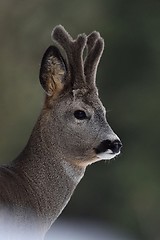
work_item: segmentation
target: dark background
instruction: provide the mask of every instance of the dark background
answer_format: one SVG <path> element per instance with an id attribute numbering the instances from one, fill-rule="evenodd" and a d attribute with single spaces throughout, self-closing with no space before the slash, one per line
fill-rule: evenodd
<path id="1" fill-rule="evenodd" d="M 97 80 L 102 101 L 109 111 L 108 115 L 109 123 L 122 140 L 124 147 L 121 155 L 116 161 L 106 162 L 102 161 L 89 167 L 84 178 L 78 187 L 68 206 L 60 217 L 73 217 L 99 220 L 130 233 L 142 240 L 160 240 L 160 158 L 160 142 L 159 138 L 160 126 L 160 113 L 159 109 L 160 99 L 159 93 L 160 89 L 160 73 L 159 69 L 160 61 L 160 0 L 149 0 L 73 0 L 44 0 L 30 0 L 26 1 L 14 0 L 0 1 L 0 155 L 1 163 L 7 162 L 15 158 L 25 145 L 43 104 L 44 94 L 40 86 L 38 77 L 41 58 L 46 48 L 51 44 L 50 35 L 53 27 L 58 24 L 62 24 L 74 37 L 81 32 L 89 33 L 94 30 L 99 31 L 105 40 L 105 50 L 98 71 Z"/>

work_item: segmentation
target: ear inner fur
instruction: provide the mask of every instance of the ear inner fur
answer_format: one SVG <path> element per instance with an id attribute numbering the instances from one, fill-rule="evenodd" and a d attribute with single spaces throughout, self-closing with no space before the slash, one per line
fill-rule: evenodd
<path id="1" fill-rule="evenodd" d="M 64 87 L 65 83 L 64 80 L 64 76 L 66 72 L 66 69 L 64 61 L 58 49 L 59 48 L 53 47 L 55 46 L 50 46 L 46 51 L 43 57 L 40 70 L 40 76 L 39 74 L 40 80 L 40 82 L 42 86 L 46 92 L 48 96 L 56 96 L 61 92 Z"/>

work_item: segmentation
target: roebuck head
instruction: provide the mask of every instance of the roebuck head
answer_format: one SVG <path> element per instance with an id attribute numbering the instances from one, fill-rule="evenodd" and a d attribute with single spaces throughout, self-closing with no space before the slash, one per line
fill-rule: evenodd
<path id="1" fill-rule="evenodd" d="M 111 159 L 120 153 L 120 149 L 122 145 L 117 135 L 113 132 L 106 119 L 106 112 L 99 98 L 96 83 L 96 75 L 97 67 L 101 57 L 104 47 L 104 42 L 99 33 L 97 32 L 92 32 L 88 37 L 84 34 L 79 35 L 75 40 L 70 36 L 62 26 L 57 26 L 52 33 L 52 38 L 55 43 L 55 46 L 50 46 L 45 53 L 43 57 L 40 72 L 40 81 L 46 93 L 46 99 L 44 109 L 45 120 L 47 123 L 41 131 L 46 146 L 49 151 L 55 151 L 55 146 L 60 158 L 65 159 L 80 166 L 85 166 L 101 159 Z"/>

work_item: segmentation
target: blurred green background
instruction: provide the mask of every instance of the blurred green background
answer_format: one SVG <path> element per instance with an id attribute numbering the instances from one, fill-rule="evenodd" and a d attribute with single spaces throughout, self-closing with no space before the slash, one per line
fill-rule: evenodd
<path id="1" fill-rule="evenodd" d="M 109 123 L 122 140 L 124 147 L 121 155 L 116 161 L 106 162 L 100 162 L 88 167 L 85 177 L 79 185 L 68 206 L 60 217 L 75 217 L 100 220 L 132 234 L 142 240 L 160 240 L 160 148 L 159 144 L 160 118 L 159 106 L 160 102 L 160 66 L 160 0 L 80 0 L 56 0 L 30 0 L 26 1 L 14 0 L 2 0 L 0 4 L 0 123 L 0 158 L 2 163 L 12 160 L 24 147 L 43 104 L 44 94 L 40 86 L 38 77 L 41 58 L 46 48 L 51 44 L 50 35 L 52 28 L 58 24 L 62 24 L 74 37 L 81 32 L 89 33 L 94 30 L 99 31 L 105 40 L 105 50 L 99 67 L 97 80 L 102 101 L 109 111 L 108 116 Z"/>

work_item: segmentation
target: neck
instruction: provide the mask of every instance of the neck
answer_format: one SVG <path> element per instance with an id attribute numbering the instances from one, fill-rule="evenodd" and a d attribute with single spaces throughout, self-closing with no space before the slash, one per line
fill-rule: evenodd
<path id="1" fill-rule="evenodd" d="M 48 229 L 52 223 L 53 223 L 62 211 L 68 202 L 73 193 L 74 190 L 84 174 L 85 168 L 80 167 L 73 164 L 73 160 L 72 162 L 65 158 L 59 150 L 58 152 L 57 146 L 53 144 L 52 147 L 52 151 L 50 151 L 46 148 L 46 144 L 42 137 L 40 128 L 41 124 L 41 118 L 35 127 L 28 143 L 24 150 L 17 159 L 13 162 L 12 166 L 15 172 L 22 178 L 25 183 L 28 194 L 33 209 L 37 216 L 41 216 L 39 217 Z"/>

